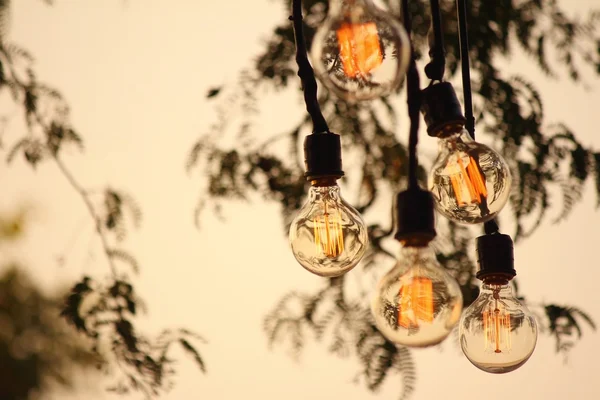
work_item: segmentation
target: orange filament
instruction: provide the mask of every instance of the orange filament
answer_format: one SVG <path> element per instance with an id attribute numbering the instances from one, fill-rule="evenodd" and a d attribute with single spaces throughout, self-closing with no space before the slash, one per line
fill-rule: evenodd
<path id="1" fill-rule="evenodd" d="M 398 308 L 398 318 L 397 325 L 406 328 L 412 328 L 419 327 L 419 321 L 424 322 L 432 322 L 434 318 L 433 295 L 433 286 L 432 282 L 429 278 L 421 277 L 415 277 L 410 284 L 401 286 L 400 291 L 400 302 Z"/>
<path id="2" fill-rule="evenodd" d="M 314 239 L 318 254 L 323 254 L 329 258 L 334 258 L 340 255 L 344 250 L 344 240 L 341 214 L 336 210 L 332 213 L 328 213 L 327 205 L 325 202 L 323 215 L 318 216 L 314 221 Z"/>
<path id="3" fill-rule="evenodd" d="M 500 308 L 497 299 L 493 310 L 485 310 L 483 313 L 484 333 L 485 341 L 485 350 L 493 351 L 495 353 L 509 352 L 512 346 L 511 339 L 511 327 L 510 316 L 500 305 Z"/>
<path id="4" fill-rule="evenodd" d="M 487 189 L 481 171 L 478 167 L 474 158 L 470 157 L 466 169 L 461 158 L 457 159 L 459 169 L 458 173 L 454 174 L 450 176 L 451 184 L 456 197 L 458 206 L 462 206 L 475 203 L 476 204 L 481 204 L 487 197 Z"/>
<path id="5" fill-rule="evenodd" d="M 337 37 L 339 45 L 340 57 L 343 65 L 344 73 L 349 77 L 355 78 L 365 76 L 371 71 L 381 65 L 383 61 L 383 55 L 381 49 L 377 27 L 374 22 L 353 24 L 349 23 L 343 23 L 337 31 Z"/>

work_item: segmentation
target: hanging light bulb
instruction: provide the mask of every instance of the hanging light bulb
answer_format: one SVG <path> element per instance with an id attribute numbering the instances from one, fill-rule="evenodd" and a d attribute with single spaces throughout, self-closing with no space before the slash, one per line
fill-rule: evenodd
<path id="1" fill-rule="evenodd" d="M 364 222 L 358 211 L 342 198 L 336 181 L 344 174 L 341 170 L 341 148 L 339 135 L 331 133 L 320 133 L 307 136 L 305 141 L 306 177 L 311 183 L 308 200 L 290 225 L 289 239 L 295 259 L 306 269 L 319 276 L 330 277 L 340 276 L 355 267 L 361 260 L 368 245 L 368 233 Z"/>
<path id="2" fill-rule="evenodd" d="M 433 200 L 430 193 L 419 189 L 409 190 L 398 194 L 397 207 L 398 213 L 397 217 L 398 229 L 396 237 L 403 245 L 397 264 L 379 282 L 372 303 L 372 311 L 377 327 L 391 342 L 410 347 L 426 347 L 438 344 L 447 337 L 459 320 L 462 309 L 462 296 L 460 287 L 454 278 L 438 263 L 435 253 L 429 243 L 435 236 L 433 210 Z"/>
<path id="3" fill-rule="evenodd" d="M 460 341 L 463 352 L 472 364 L 484 371 L 492 373 L 505 373 L 515 370 L 524 364 L 532 355 L 536 345 L 537 337 L 537 327 L 534 316 L 514 296 L 507 283 L 484 282 L 479 297 L 465 311 L 460 323 Z"/>
<path id="4" fill-rule="evenodd" d="M 436 208 L 446 217 L 457 222 L 474 224 L 481 223 L 491 220 L 502 210 L 508 199 L 512 180 L 508 166 L 500 155 L 488 147 L 474 141 L 464 127 L 458 127 L 455 131 L 447 132 L 448 136 L 440 137 L 439 148 L 439 153 L 430 171 L 428 185 L 436 200 Z"/>
<path id="5" fill-rule="evenodd" d="M 367 100 L 387 95 L 400 84 L 406 71 L 410 57 L 410 44 L 404 28 L 390 15 L 373 4 L 372 0 L 331 0 L 328 17 L 317 31 L 312 44 L 311 55 L 315 70 L 321 81 L 338 96 L 347 101 Z"/>
<path id="6" fill-rule="evenodd" d="M 383 277 L 379 283 L 372 307 L 373 314 L 378 328 L 391 342 L 410 347 L 426 347 L 438 344 L 447 337 L 459 320 L 462 307 L 462 296 L 459 285 L 454 278 L 445 271 L 437 261 L 434 251 L 429 246 L 419 247 L 406 246 L 402 249 L 396 266 Z"/>
<path id="7" fill-rule="evenodd" d="M 429 86 L 423 92 L 423 113 L 428 126 L 428 134 L 439 138 L 439 153 L 430 171 L 428 185 L 436 201 L 436 209 L 446 217 L 458 223 L 478 224 L 491 220 L 500 212 L 507 202 L 510 192 L 512 180 L 509 168 L 505 160 L 496 152 L 487 146 L 474 141 L 464 126 L 465 120 L 452 85 L 447 81 Z"/>
<path id="8" fill-rule="evenodd" d="M 513 265 L 513 245 L 509 236 L 495 233 L 478 237 L 478 250 L 480 269 L 477 276 L 483 283 L 479 296 L 463 313 L 459 326 L 459 336 L 462 350 L 471 363 L 481 370 L 492 373 L 505 373 L 515 370 L 524 364 L 533 354 L 536 344 L 538 332 L 535 318 L 521 302 L 513 294 L 508 282 L 516 275 Z"/>
<path id="9" fill-rule="evenodd" d="M 357 265 L 365 253 L 368 242 L 368 236 L 365 224 L 359 213 L 340 196 L 340 189 L 335 180 L 317 180 L 312 182 L 312 186 L 309 191 L 309 199 L 299 212 L 290 227 L 289 238 L 293 253 L 296 259 L 305 269 L 319 276 L 330 277 L 340 276 Z"/>

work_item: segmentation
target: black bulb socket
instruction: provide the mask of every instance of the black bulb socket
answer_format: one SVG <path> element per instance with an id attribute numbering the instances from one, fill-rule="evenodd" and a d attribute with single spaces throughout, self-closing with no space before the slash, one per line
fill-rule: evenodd
<path id="1" fill-rule="evenodd" d="M 514 268 L 514 248 L 512 239 L 509 235 L 497 233 L 483 235 L 477 238 L 477 251 L 479 270 L 476 275 L 477 278 L 485 282 L 492 283 L 506 283 L 511 280 L 516 276 L 516 271 Z"/>
<path id="2" fill-rule="evenodd" d="M 304 143 L 304 151 L 306 172 L 305 175 L 306 179 L 310 181 L 335 180 L 341 178 L 344 174 L 342 167 L 342 159 L 341 140 L 340 135 L 333 133 L 327 132 L 325 133 L 314 133 L 306 136 Z"/>
<path id="3" fill-rule="evenodd" d="M 397 229 L 395 234 L 395 238 L 406 246 L 413 247 L 424 247 L 436 237 L 434 210 L 434 200 L 432 194 L 428 191 L 423 190 L 419 188 L 411 188 L 398 194 L 396 200 L 396 223 Z"/>
<path id="4" fill-rule="evenodd" d="M 428 136 L 442 138 L 461 131 L 465 125 L 466 121 L 462 111 L 462 107 L 458 99 L 455 91 L 451 83 L 447 82 L 441 82 L 429 86 L 421 91 L 421 95 L 421 111 L 427 126 Z"/>

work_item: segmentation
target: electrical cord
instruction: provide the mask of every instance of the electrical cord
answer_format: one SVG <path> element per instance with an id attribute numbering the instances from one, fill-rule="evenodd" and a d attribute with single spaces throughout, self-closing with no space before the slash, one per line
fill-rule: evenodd
<path id="1" fill-rule="evenodd" d="M 472 93 L 470 73 L 469 51 L 469 47 L 467 25 L 467 15 L 466 0 L 456 0 L 457 9 L 457 13 L 459 28 L 460 50 L 461 66 L 463 88 L 464 103 L 466 123 L 465 127 L 473 139 L 475 139 L 475 120 L 473 110 Z M 484 230 L 486 234 L 499 233 L 499 227 L 495 219 L 493 219 L 484 223 Z"/>
<path id="2" fill-rule="evenodd" d="M 433 41 L 430 41 L 430 49 L 429 53 L 431 60 L 425 67 L 425 72 L 428 78 L 432 81 L 442 81 L 444 76 L 446 60 L 445 59 L 446 54 L 444 44 L 440 7 L 439 4 L 439 0 L 430 0 L 431 24 L 431 30 L 433 33 Z"/>
<path id="3" fill-rule="evenodd" d="M 475 138 L 475 119 L 473 113 L 472 92 L 470 74 L 469 49 L 468 35 L 466 17 L 467 17 L 466 4 L 466 0 L 456 0 L 459 29 L 460 51 L 463 90 L 466 124 L 465 126 L 467 130 L 471 135 L 474 140 Z"/>
<path id="4" fill-rule="evenodd" d="M 406 74 L 407 84 L 407 96 L 408 112 L 410 120 L 409 145 L 409 168 L 408 172 L 409 180 L 408 186 L 410 190 L 418 188 L 418 180 L 417 176 L 418 162 L 417 154 L 418 134 L 420 119 L 421 95 L 419 74 L 416 63 L 414 52 L 411 44 L 411 60 Z M 402 8 L 403 22 L 407 33 L 410 39 L 412 28 L 412 24 L 408 8 L 408 0 L 402 0 L 401 6 Z"/>
<path id="5" fill-rule="evenodd" d="M 322 113 L 318 102 L 317 91 L 317 83 L 313 69 L 308 59 L 307 50 L 303 28 L 302 5 L 301 0 L 293 0 L 292 5 L 292 15 L 288 18 L 293 22 L 296 50 L 296 60 L 298 67 L 298 75 L 301 79 L 303 92 L 307 111 L 311 118 L 313 125 L 313 133 L 329 133 L 329 127 Z"/>

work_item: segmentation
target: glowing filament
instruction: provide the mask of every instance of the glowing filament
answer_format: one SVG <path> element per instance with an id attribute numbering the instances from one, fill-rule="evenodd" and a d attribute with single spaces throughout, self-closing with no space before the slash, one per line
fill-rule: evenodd
<path id="1" fill-rule="evenodd" d="M 323 214 L 314 219 L 314 232 L 315 244 L 317 248 L 317 252 L 330 258 L 334 258 L 340 255 L 344 250 L 344 238 L 341 214 L 336 209 L 333 213 L 327 211 L 327 204 L 325 204 Z"/>
<path id="2" fill-rule="evenodd" d="M 470 157 L 466 167 L 466 169 L 460 156 L 457 160 L 458 166 L 458 172 L 450 176 L 452 187 L 455 194 L 458 206 L 461 206 L 471 204 L 481 204 L 487 197 L 487 189 L 481 171 L 474 158 Z"/>
<path id="3" fill-rule="evenodd" d="M 400 291 L 400 300 L 398 308 L 398 326 L 406 328 L 414 328 L 419 326 L 419 321 L 424 322 L 432 322 L 434 318 L 433 297 L 433 287 L 432 282 L 429 278 L 421 277 L 415 277 L 410 284 L 401 286 Z"/>
<path id="4" fill-rule="evenodd" d="M 383 61 L 383 55 L 381 49 L 377 27 L 373 21 L 369 23 L 355 24 L 344 23 L 337 31 L 337 37 L 339 45 L 340 56 L 343 66 L 344 72 L 347 76 L 355 78 L 365 76 L 371 71 L 381 65 Z"/>
<path id="5" fill-rule="evenodd" d="M 485 340 L 485 350 L 497 353 L 508 352 L 511 350 L 511 327 L 510 316 L 496 300 L 494 308 L 491 307 L 487 310 L 483 311 L 484 334 Z"/>

